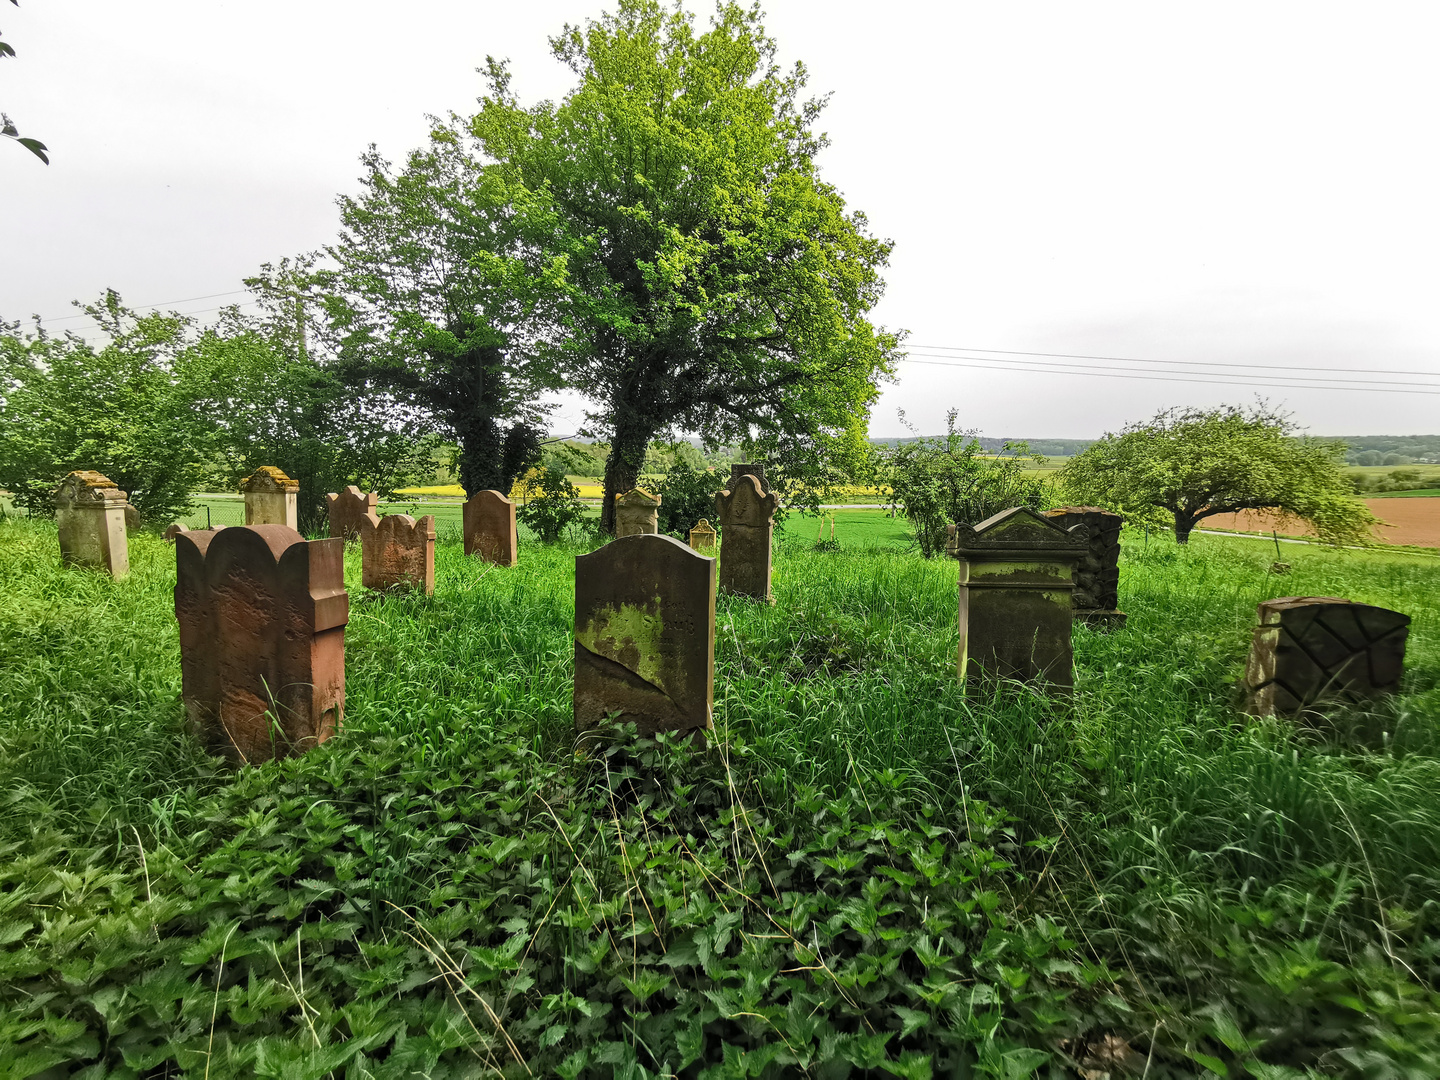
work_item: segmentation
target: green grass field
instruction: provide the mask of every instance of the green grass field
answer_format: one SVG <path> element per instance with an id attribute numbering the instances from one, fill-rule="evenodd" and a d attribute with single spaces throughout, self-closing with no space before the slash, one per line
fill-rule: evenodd
<path id="1" fill-rule="evenodd" d="M 1273 577 L 1271 542 L 1199 535 L 1189 547 L 1127 536 L 1120 594 L 1130 625 L 1111 636 L 1076 629 L 1076 694 L 1065 702 L 1017 688 L 968 698 L 954 682 L 956 564 L 908 553 L 905 526 L 876 511 L 837 511 L 838 552 L 814 550 L 816 519 L 792 516 L 776 549 L 775 605 L 718 601 L 714 741 L 706 751 L 618 736 L 606 751 L 575 756 L 570 716 L 574 557 L 582 548 L 524 543 L 518 568 L 489 569 L 442 542 L 434 598 L 365 594 L 351 548 L 345 730 L 306 757 L 233 772 L 202 754 L 184 731 L 173 606 L 174 548 L 149 535 L 131 539 L 132 577 L 120 583 L 59 566 L 53 525 L 0 522 L 0 1001 L 0 1075 L 20 1077 L 903 1076 L 1440 1076 L 1440 564 L 1406 555 L 1287 546 L 1290 575 Z M 1258 600 L 1277 595 L 1341 595 L 1413 614 L 1404 693 L 1343 721 L 1348 736 L 1238 715 L 1235 694 Z"/>

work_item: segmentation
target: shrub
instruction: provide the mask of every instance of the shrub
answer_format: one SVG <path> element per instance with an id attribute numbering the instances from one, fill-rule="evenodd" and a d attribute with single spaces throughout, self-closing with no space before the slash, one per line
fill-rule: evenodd
<path id="1" fill-rule="evenodd" d="M 585 516 L 585 510 L 579 499 L 579 491 L 568 479 L 565 473 L 553 468 L 531 469 L 518 485 L 525 502 L 517 514 L 518 519 L 538 535 L 543 543 L 550 544 L 558 542 L 568 528 Z"/>
<path id="2" fill-rule="evenodd" d="M 659 510 L 659 531 L 687 539 L 689 530 L 702 518 L 716 519 L 715 495 L 725 486 L 725 478 L 718 472 L 695 466 L 683 459 L 674 462 L 659 489 L 662 500 Z"/>

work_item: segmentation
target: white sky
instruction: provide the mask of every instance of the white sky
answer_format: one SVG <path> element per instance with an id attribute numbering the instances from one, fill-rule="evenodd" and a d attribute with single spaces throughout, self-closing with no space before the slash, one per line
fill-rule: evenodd
<path id="1" fill-rule="evenodd" d="M 1437 393 L 1205 385 L 1166 378 L 1205 360 L 1217 377 L 1252 382 L 1270 366 L 1361 369 L 1331 378 L 1440 384 L 1440 140 L 1440 65 L 1433 61 L 1440 7 L 1432 3 L 1203 2 L 843 3 L 836 0 L 769 0 L 767 24 L 788 59 L 807 63 L 815 92 L 832 91 L 824 173 L 896 248 L 878 321 L 908 330 L 917 362 L 937 346 L 1140 358 L 1169 364 L 1069 361 L 1145 374 L 1147 380 L 907 363 L 874 412 L 872 435 L 903 435 L 898 408 L 924 433 L 939 432 L 952 405 L 964 426 L 992 436 L 1093 437 L 1169 405 L 1244 402 L 1263 392 L 1319 435 L 1440 432 Z M 564 94 L 569 73 L 548 55 L 546 35 L 602 10 L 602 0 L 412 0 L 402 6 L 361 0 L 23 0 L 19 10 L 0 2 L 0 28 L 19 56 L 0 62 L 0 108 L 53 152 L 48 169 L 16 145 L 0 145 L 0 317 L 61 316 L 110 285 L 136 306 L 230 292 L 261 263 L 324 245 L 336 230 L 335 193 L 357 188 L 358 156 L 372 140 L 392 159 L 424 140 L 426 114 L 469 110 L 482 85 L 474 70 L 487 53 L 510 57 L 522 99 Z M 197 312 L 240 297 L 222 296 L 173 306 Z M 567 403 L 558 424 L 579 419 L 580 407 Z"/>

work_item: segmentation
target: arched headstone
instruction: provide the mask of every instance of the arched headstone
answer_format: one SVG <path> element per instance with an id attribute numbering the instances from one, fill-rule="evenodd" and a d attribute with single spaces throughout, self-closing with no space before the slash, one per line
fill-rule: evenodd
<path id="1" fill-rule="evenodd" d="M 716 495 L 716 505 L 723 537 L 720 559 L 719 580 L 720 588 L 728 593 L 766 600 L 770 599 L 773 518 L 778 506 L 778 494 L 766 491 L 760 478 L 751 472 L 732 476 L 731 487 Z"/>
<path id="2" fill-rule="evenodd" d="M 360 536 L 362 551 L 362 584 L 368 589 L 417 588 L 429 595 L 434 593 L 434 558 L 436 531 L 434 515 L 426 515 L 417 520 L 403 513 L 376 518 L 374 514 L 367 514 L 361 519 Z"/>
<path id="3" fill-rule="evenodd" d="M 299 483 L 289 478 L 280 468 L 262 465 L 240 483 L 244 497 L 246 526 L 253 526 L 274 524 L 285 526 L 293 530 L 298 529 L 298 501 Z"/>
<path id="4" fill-rule="evenodd" d="M 325 497 L 330 537 L 351 541 L 360 535 L 362 519 L 368 514 L 377 515 L 378 497 L 376 493 L 364 493 L 355 485 L 347 485 L 342 493 L 328 493 Z"/>
<path id="5" fill-rule="evenodd" d="M 464 550 L 467 555 L 478 555 L 482 560 L 502 566 L 515 566 L 518 561 L 518 540 L 516 504 L 498 490 L 482 490 L 467 500 L 462 509 Z"/>
<path id="6" fill-rule="evenodd" d="M 117 580 L 128 575 L 128 545 L 126 523 L 127 494 L 112 481 L 95 470 L 82 470 L 69 473 L 57 488 L 54 498 L 62 562 L 69 564 L 103 569 Z"/>

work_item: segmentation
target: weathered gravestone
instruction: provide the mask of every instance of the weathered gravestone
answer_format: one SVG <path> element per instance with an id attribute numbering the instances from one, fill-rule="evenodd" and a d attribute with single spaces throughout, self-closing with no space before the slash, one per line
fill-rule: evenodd
<path id="1" fill-rule="evenodd" d="M 1045 516 L 1066 531 L 1079 523 L 1089 527 L 1089 540 L 1086 554 L 1075 570 L 1072 597 L 1072 614 L 1075 619 L 1103 629 L 1124 627 L 1127 616 L 1118 610 L 1119 540 L 1123 520 L 1120 515 L 1097 507 L 1067 506 L 1046 511 Z"/>
<path id="2" fill-rule="evenodd" d="M 275 524 L 285 526 L 293 530 L 298 529 L 298 483 L 290 478 L 280 468 L 262 465 L 240 483 L 244 496 L 246 526 Z"/>
<path id="3" fill-rule="evenodd" d="M 184 523 L 178 521 L 171 524 L 163 533 L 163 539 L 169 542 L 173 542 L 177 536 L 190 531 Z"/>
<path id="4" fill-rule="evenodd" d="M 1073 688 L 1071 595 L 1074 567 L 1084 556 L 1088 541 L 1087 526 L 1078 525 L 1066 530 L 1027 508 L 1014 508 L 1001 512 L 975 526 L 951 526 L 948 552 L 960 561 L 958 608 L 959 641 L 957 667 L 960 680 L 972 684 L 989 679 L 1012 679 L 1043 684 L 1061 693 Z"/>
<path id="5" fill-rule="evenodd" d="M 689 531 L 689 546 L 697 551 L 713 552 L 716 544 L 716 530 L 708 523 L 708 519 L 702 518 L 695 527 Z"/>
<path id="6" fill-rule="evenodd" d="M 208 749 L 241 764 L 301 753 L 324 741 L 341 726 L 344 701 L 344 632 L 348 617 L 348 596 L 343 585 L 343 540 L 308 541 L 284 525 L 261 526 L 183 532 L 176 537 L 177 573 L 175 604 L 181 647 L 182 695 L 190 728 Z"/>
<path id="7" fill-rule="evenodd" d="M 515 566 L 518 561 L 518 542 L 516 504 L 497 490 L 482 490 L 467 500 L 462 509 L 464 550 L 467 555 L 478 555 L 482 560 L 502 566 Z"/>
<path id="8" fill-rule="evenodd" d="M 658 509 L 662 501 L 661 496 L 653 495 L 638 487 L 616 497 L 615 534 L 617 538 L 646 534 L 658 534 Z"/>
<path id="9" fill-rule="evenodd" d="M 1327 701 L 1353 701 L 1395 693 L 1401 678 L 1410 617 L 1391 610 L 1332 597 L 1284 597 L 1261 602 L 1245 673 L 1245 711 L 1253 715 L 1294 715 Z"/>
<path id="10" fill-rule="evenodd" d="M 127 502 L 124 507 L 125 525 L 127 534 L 139 532 L 143 526 L 143 520 L 138 508 Z"/>
<path id="11" fill-rule="evenodd" d="M 752 473 L 732 474 L 731 486 L 715 497 L 722 533 L 719 577 L 720 588 L 728 593 L 766 600 L 770 599 L 773 516 L 778 507 L 778 494 L 765 491 L 761 478 Z"/>
<path id="12" fill-rule="evenodd" d="M 361 519 L 360 538 L 362 549 L 362 583 L 367 589 L 417 588 L 429 595 L 434 593 L 435 520 L 433 515 L 422 516 L 418 521 L 408 515 L 398 514 L 379 517 L 368 513 Z"/>
<path id="13" fill-rule="evenodd" d="M 349 485 L 340 493 L 327 493 L 325 497 L 330 537 L 352 541 L 360 535 L 362 519 L 368 514 L 377 516 L 378 498 L 376 493 L 363 493 L 356 485 Z"/>
<path id="14" fill-rule="evenodd" d="M 112 481 L 96 471 L 83 470 L 70 472 L 57 488 L 54 498 L 62 562 L 67 564 L 103 569 L 117 580 L 128 575 L 128 547 L 126 521 L 127 494 Z"/>
<path id="15" fill-rule="evenodd" d="M 763 463 L 731 463 L 730 487 L 733 489 L 741 476 L 753 476 L 759 483 L 762 493 L 769 493 L 770 489 L 766 482 Z"/>
<path id="16" fill-rule="evenodd" d="M 574 717 L 580 731 L 602 724 L 610 714 L 618 713 L 621 722 L 634 722 L 641 732 L 672 731 L 706 731 L 712 727 L 716 583 L 716 560 L 698 554 L 675 539 L 661 535 L 637 535 L 620 538 L 576 560 Z"/>

